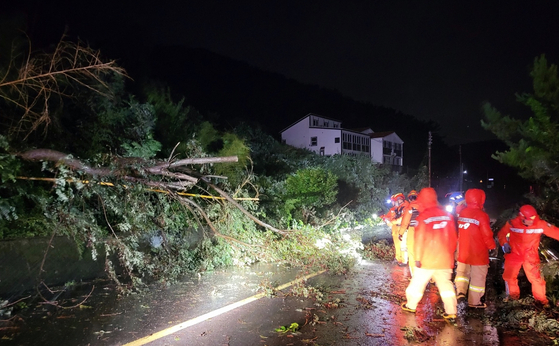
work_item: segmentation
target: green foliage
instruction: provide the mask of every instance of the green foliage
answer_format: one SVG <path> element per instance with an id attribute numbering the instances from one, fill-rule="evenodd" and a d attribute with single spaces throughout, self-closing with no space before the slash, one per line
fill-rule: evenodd
<path id="1" fill-rule="evenodd" d="M 337 178 L 332 172 L 320 167 L 308 168 L 299 170 L 293 175 L 288 177 L 286 181 L 286 194 L 290 199 L 294 199 L 296 207 L 306 206 L 307 207 L 319 207 L 333 203 L 337 193 Z"/>
<path id="2" fill-rule="evenodd" d="M 303 224 L 302 221 L 292 224 L 292 232 L 288 237 L 280 239 L 271 234 L 268 235 L 265 245 L 267 250 L 264 260 L 268 262 L 280 263 L 284 263 L 296 266 L 303 266 L 307 267 L 311 270 L 318 270 L 328 268 L 335 273 L 345 273 L 355 264 L 358 254 L 362 246 L 359 231 L 352 234 L 347 230 L 339 229 L 328 232 L 322 229 Z"/>
<path id="3" fill-rule="evenodd" d="M 4 136 L 0 135 L 0 211 L 0 240 L 4 232 L 4 227 L 1 226 L 7 221 L 15 221 L 18 217 L 15 206 L 13 204 L 14 202 L 10 192 L 8 192 L 7 184 L 15 182 L 15 179 L 20 166 L 15 156 L 8 153 L 8 144 L 7 140 Z"/>
<path id="4" fill-rule="evenodd" d="M 217 165 L 214 166 L 215 174 L 227 176 L 229 179 L 229 184 L 232 186 L 236 186 L 241 184 L 246 174 L 246 169 L 250 156 L 250 152 L 244 141 L 232 133 L 226 133 L 222 135 L 223 147 L 218 153 L 219 157 L 235 156 L 239 159 L 237 163 L 233 163 Z"/>
<path id="5" fill-rule="evenodd" d="M 219 135 L 219 133 L 213 126 L 210 122 L 205 121 L 201 124 L 200 129 L 197 135 L 197 138 L 203 148 L 209 152 L 215 152 L 223 147 L 223 143 Z"/>
<path id="6" fill-rule="evenodd" d="M 280 333 L 295 332 L 299 329 L 299 327 L 298 323 L 293 322 L 289 327 L 287 326 L 282 326 L 278 328 L 275 329 L 275 331 Z"/>
<path id="7" fill-rule="evenodd" d="M 556 216 L 559 205 L 557 201 L 559 197 L 559 165 L 557 161 L 559 150 L 559 81 L 557 73 L 557 66 L 553 64 L 549 65 L 544 55 L 535 59 L 531 75 L 533 81 L 534 93 L 517 95 L 518 101 L 529 108 L 531 115 L 526 120 L 518 119 L 503 115 L 489 104 L 484 104 L 484 109 L 486 120 L 482 122 L 482 126 L 493 133 L 509 147 L 507 151 L 495 153 L 493 157 L 500 162 L 518 169 L 520 175 L 539 184 L 543 188 L 542 199 L 536 202 L 539 208 L 547 210 Z"/>
<path id="8" fill-rule="evenodd" d="M 161 149 L 161 143 L 155 140 L 149 135 L 147 139 L 144 140 L 140 143 L 134 141 L 130 143 L 124 143 L 121 145 L 123 156 L 132 157 L 151 158 L 156 156 Z"/>
<path id="9" fill-rule="evenodd" d="M 189 106 L 184 106 L 184 97 L 177 102 L 174 102 L 170 89 L 156 84 L 151 84 L 144 87 L 144 91 L 146 102 L 152 106 L 157 120 L 154 131 L 154 138 L 162 144 L 162 154 L 167 158 L 178 143 L 179 145 L 174 154 L 180 154 L 184 152 L 185 148 L 185 143 L 193 136 L 201 122 L 202 115 L 193 108 Z"/>
<path id="10" fill-rule="evenodd" d="M 112 152 L 125 156 L 136 156 L 146 158 L 153 158 L 161 148 L 161 144 L 152 138 L 156 120 L 153 107 L 149 104 L 141 104 L 131 96 L 128 101 L 115 104 L 106 104 L 98 110 L 95 117 L 90 117 L 89 129 L 85 131 L 84 137 L 89 139 L 90 148 L 85 151 L 84 157 L 92 157 L 100 152 L 104 152 L 109 148 Z"/>
<path id="11" fill-rule="evenodd" d="M 289 214 L 294 210 L 300 212 L 294 215 L 307 222 L 310 216 L 316 209 L 330 204 L 334 202 L 337 194 L 337 177 L 331 172 L 319 166 L 314 168 L 307 168 L 298 170 L 295 174 L 288 177 L 285 184 L 285 200 L 286 210 Z"/>
<path id="12" fill-rule="evenodd" d="M 379 259 L 387 261 L 390 261 L 394 259 L 395 253 L 393 245 L 388 243 L 385 239 L 383 239 L 377 242 L 371 242 L 365 246 L 363 254 L 365 258 L 372 259 Z"/>

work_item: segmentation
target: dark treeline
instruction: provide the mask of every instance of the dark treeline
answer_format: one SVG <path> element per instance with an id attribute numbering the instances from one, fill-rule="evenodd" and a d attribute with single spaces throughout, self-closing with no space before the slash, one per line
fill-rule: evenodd
<path id="1" fill-rule="evenodd" d="M 227 128 L 231 128 L 241 121 L 258 126 L 278 140 L 280 131 L 307 114 L 314 113 L 341 120 L 343 128 L 371 127 L 375 132 L 394 131 L 404 140 L 404 165 L 409 169 L 415 170 L 422 164 L 427 165 L 428 132 L 433 131 L 433 146 L 437 147 L 438 156 L 433 158 L 434 167 L 444 171 L 445 162 L 440 158 L 449 150 L 438 133 L 437 123 L 422 121 L 393 109 L 356 101 L 335 90 L 323 88 L 316 85 L 303 84 L 279 74 L 263 71 L 244 63 L 201 49 L 195 49 L 179 46 L 170 46 L 153 49 L 150 63 L 139 63 L 131 68 L 141 67 L 140 77 L 168 82 L 173 92 L 186 97 L 187 103 L 195 107 L 203 113 L 213 115 L 212 122 Z"/>

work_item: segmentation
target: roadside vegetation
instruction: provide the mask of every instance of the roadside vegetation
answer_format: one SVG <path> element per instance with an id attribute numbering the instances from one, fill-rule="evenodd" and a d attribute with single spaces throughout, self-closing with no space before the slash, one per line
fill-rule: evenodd
<path id="1" fill-rule="evenodd" d="M 426 184 L 425 168 L 414 178 L 395 172 L 388 167 L 371 163 L 368 157 L 337 156 L 325 157 L 283 145 L 260 129 L 240 123 L 229 129 L 220 129 L 158 81 L 147 83 L 135 94 L 128 90 L 133 78 L 113 60 L 105 59 L 102 54 L 81 42 L 73 43 L 64 38 L 48 51 L 32 51 L 24 35 L 14 34 L 10 54 L 2 55 L 0 87 L 0 198 L 0 240 L 40 237 L 51 239 L 61 236 L 73 239 L 80 253 L 91 252 L 93 259 L 104 262 L 107 274 L 122 290 L 139 289 L 152 282 L 172 283 L 187 274 L 236 265 L 247 265 L 257 262 L 270 262 L 316 270 L 326 268 L 337 273 L 346 273 L 360 256 L 363 232 L 377 227 L 380 221 L 372 216 L 385 210 L 384 202 L 392 191 L 418 189 Z M 49 243 L 44 255 L 46 261 L 51 247 Z M 48 286 L 48 282 L 38 278 L 40 285 Z"/>

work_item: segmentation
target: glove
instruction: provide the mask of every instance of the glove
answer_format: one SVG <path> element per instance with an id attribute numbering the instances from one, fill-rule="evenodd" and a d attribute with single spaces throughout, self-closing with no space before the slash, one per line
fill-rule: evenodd
<path id="1" fill-rule="evenodd" d="M 421 262 L 419 261 L 415 261 L 415 267 L 417 268 L 421 268 Z"/>
<path id="2" fill-rule="evenodd" d="M 507 243 L 505 243 L 502 247 L 504 253 L 507 254 L 511 253 L 511 248 L 509 244 Z"/>
<path id="3" fill-rule="evenodd" d="M 489 250 L 489 257 L 497 257 L 498 255 L 498 251 L 497 249 L 499 248 L 496 248 Z"/>

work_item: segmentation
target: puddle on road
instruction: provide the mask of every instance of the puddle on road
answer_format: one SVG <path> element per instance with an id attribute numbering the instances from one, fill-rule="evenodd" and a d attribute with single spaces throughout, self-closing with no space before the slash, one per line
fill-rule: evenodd
<path id="1" fill-rule="evenodd" d="M 126 343 L 254 295 L 264 286 L 278 286 L 295 279 L 301 274 L 298 269 L 262 264 L 247 268 L 236 268 L 191 276 L 180 283 L 169 287 L 156 287 L 145 293 L 119 297 L 113 285 L 106 281 L 95 281 L 95 290 L 81 308 L 65 309 L 37 302 L 0 324 L 1 345 L 116 345 Z M 498 345 L 503 344 L 528 345 L 521 343 L 528 339 L 536 346 L 544 339 L 528 335 L 521 340 L 515 335 L 499 332 L 489 321 L 488 316 L 495 313 L 495 308 L 489 304 L 487 311 L 466 312 L 459 317 L 456 325 L 449 325 L 442 317 L 442 304 L 436 288 L 429 286 L 416 314 L 402 312 L 399 304 L 405 300 L 404 292 L 410 278 L 408 268 L 381 261 L 370 262 L 366 261 L 346 276 L 320 275 L 309 280 L 308 285 L 322 289 L 326 294 L 322 302 L 342 301 L 341 306 L 333 309 L 323 305 L 312 310 L 318 321 L 302 321 L 299 333 L 289 341 L 295 344 L 307 340 L 305 344 L 332 345 Z M 92 285 L 81 285 L 68 294 L 61 294 L 59 304 L 66 306 L 78 304 L 89 294 Z M 304 303 L 298 299 L 291 304 L 284 305 L 285 310 L 269 312 L 280 314 L 300 310 L 303 305 L 314 306 L 315 302 Z M 281 345 L 286 343 L 285 338 L 274 341 L 270 339 L 266 340 L 267 345 Z"/>
<path id="2" fill-rule="evenodd" d="M 148 292 L 119 297 L 114 285 L 105 279 L 77 286 L 72 291 L 61 294 L 57 303 L 61 306 L 72 306 L 82 301 L 91 291 L 92 285 L 96 288 L 80 308 L 66 309 L 38 301 L 29 303 L 29 308 L 19 311 L 12 317 L 0 322 L 0 337 L 2 345 L 75 345 L 116 344 L 124 340 L 130 341 L 195 317 L 256 294 L 263 285 L 277 286 L 295 279 L 300 273 L 300 269 L 283 267 L 271 264 L 259 264 L 246 268 L 236 268 L 194 275 L 177 284 L 167 287 L 156 285 Z"/>
<path id="3" fill-rule="evenodd" d="M 343 323 L 336 325 L 330 323 L 313 326 L 302 331 L 307 339 L 316 337 L 316 343 L 323 346 L 330 345 L 456 345 L 518 345 L 516 336 L 498 332 L 497 328 L 490 323 L 490 316 L 496 312 L 494 307 L 491 303 L 486 310 L 472 311 L 463 307 L 456 324 L 451 325 L 442 318 L 443 305 L 435 285 L 428 286 L 416 314 L 407 313 L 401 310 L 400 305 L 405 299 L 405 290 L 409 282 L 409 270 L 386 262 L 366 262 L 342 283 L 340 289 L 346 292 L 345 306 L 337 310 L 330 310 L 323 316 Z M 533 345 L 549 345 L 549 338 L 530 332 L 526 339 L 530 339 Z"/>

